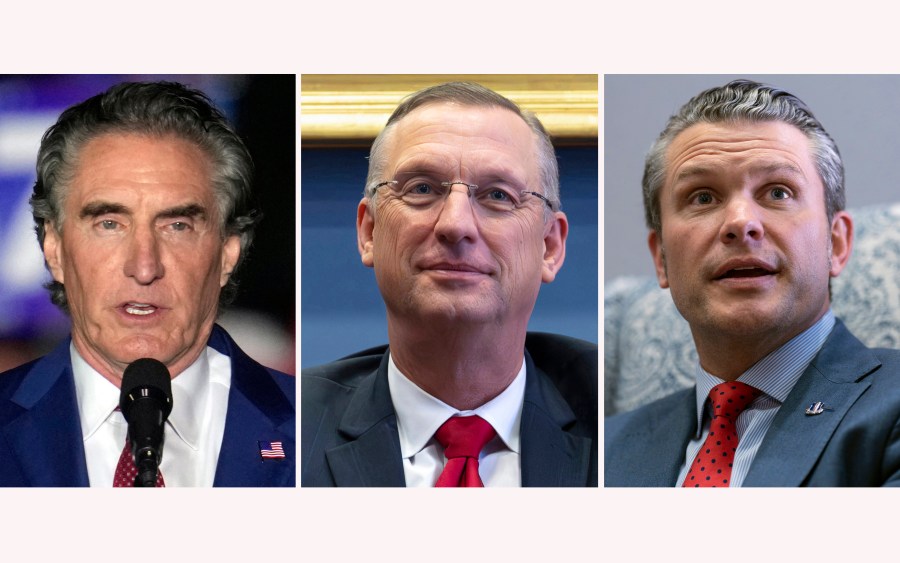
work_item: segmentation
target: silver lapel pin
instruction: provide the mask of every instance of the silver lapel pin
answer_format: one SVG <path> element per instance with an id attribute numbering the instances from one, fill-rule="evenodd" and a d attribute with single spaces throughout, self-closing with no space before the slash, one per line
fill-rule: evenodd
<path id="1" fill-rule="evenodd" d="M 805 411 L 805 415 L 817 415 L 822 413 L 826 410 L 823 402 L 819 401 L 812 404 L 807 407 Z"/>

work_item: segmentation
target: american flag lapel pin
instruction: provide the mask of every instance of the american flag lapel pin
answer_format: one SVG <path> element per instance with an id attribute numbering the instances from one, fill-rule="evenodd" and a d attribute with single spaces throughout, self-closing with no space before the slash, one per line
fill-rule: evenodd
<path id="1" fill-rule="evenodd" d="M 271 460 L 278 460 L 285 459 L 285 454 L 282 442 L 280 441 L 258 441 L 260 456 L 262 461 Z"/>
<path id="2" fill-rule="evenodd" d="M 822 413 L 826 410 L 824 402 L 819 401 L 812 404 L 807 407 L 805 413 L 807 415 L 817 415 Z"/>

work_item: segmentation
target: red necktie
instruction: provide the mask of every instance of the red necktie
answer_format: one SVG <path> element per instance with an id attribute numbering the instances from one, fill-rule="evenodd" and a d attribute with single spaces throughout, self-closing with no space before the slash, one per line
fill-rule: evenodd
<path id="1" fill-rule="evenodd" d="M 485 444 L 495 436 L 495 432 L 492 426 L 483 419 L 477 416 L 470 416 L 462 417 L 454 416 L 447 420 L 438 430 L 435 434 L 436 439 L 442 444 L 447 462 L 434 487 L 484 487 L 483 483 L 478 473 L 478 457 Z"/>
<path id="2" fill-rule="evenodd" d="M 125 446 L 119 458 L 114 477 L 113 487 L 133 487 L 137 473 L 137 468 L 135 464 L 131 450 L 130 440 L 126 438 Z M 161 472 L 159 470 L 156 485 L 156 487 L 165 487 L 165 483 Z"/>
<path id="3" fill-rule="evenodd" d="M 729 487 L 730 483 L 734 456 L 738 443 L 735 421 L 739 415 L 761 392 L 750 386 L 736 381 L 719 384 L 712 388 L 709 395 L 711 406 L 712 418 L 708 435 L 690 468 L 683 484 L 684 487 Z"/>

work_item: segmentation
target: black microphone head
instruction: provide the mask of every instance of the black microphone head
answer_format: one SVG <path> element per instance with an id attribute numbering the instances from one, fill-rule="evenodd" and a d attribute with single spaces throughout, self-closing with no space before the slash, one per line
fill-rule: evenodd
<path id="1" fill-rule="evenodd" d="M 166 366 L 160 361 L 150 358 L 142 358 L 133 362 L 126 367 L 122 380 L 120 396 L 120 409 L 127 421 L 131 421 L 132 408 L 137 401 L 144 398 L 154 400 L 159 403 L 159 407 L 163 414 L 163 422 L 172 410 L 171 376 Z"/>

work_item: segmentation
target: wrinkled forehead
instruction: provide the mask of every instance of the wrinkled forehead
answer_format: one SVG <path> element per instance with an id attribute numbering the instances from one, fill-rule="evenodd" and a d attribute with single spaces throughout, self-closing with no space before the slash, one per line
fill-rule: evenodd
<path id="1" fill-rule="evenodd" d="M 215 198 L 211 177 L 211 164 L 205 152 L 194 143 L 174 135 L 159 136 L 138 134 L 105 133 L 94 137 L 83 144 L 72 167 L 71 180 L 66 198 L 74 205 L 93 198 L 111 199 L 134 194 L 166 200 L 175 199 L 207 204 Z"/>
<path id="2" fill-rule="evenodd" d="M 712 173 L 721 168 L 732 169 L 737 166 L 763 170 L 792 167 L 814 176 L 819 176 L 814 157 L 814 144 L 811 138 L 794 125 L 780 121 L 743 121 L 701 122 L 686 128 L 674 137 L 665 152 L 665 185 L 670 185 L 674 181 L 686 175 L 695 175 L 705 172 Z"/>
<path id="3" fill-rule="evenodd" d="M 474 176 L 495 175 L 510 175 L 522 178 L 524 182 L 535 180 L 538 174 L 536 135 L 522 118 L 510 110 L 500 107 L 471 106 L 452 103 L 436 103 L 417 108 L 393 124 L 385 149 L 386 173 L 391 174 L 419 168 L 432 173 L 446 175 L 448 180 L 461 179 L 453 175 L 466 174 Z"/>

